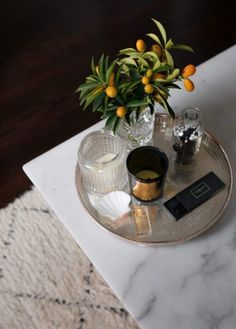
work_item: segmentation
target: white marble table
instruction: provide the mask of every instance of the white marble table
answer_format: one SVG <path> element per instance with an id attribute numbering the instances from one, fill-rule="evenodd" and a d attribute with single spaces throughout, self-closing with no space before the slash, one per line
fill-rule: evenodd
<path id="1" fill-rule="evenodd" d="M 88 132 L 101 127 L 103 123 L 99 123 L 94 126 L 68 140 L 28 163 L 24 166 L 24 170 L 48 202 L 59 218 L 72 235 L 119 298 L 130 313 L 137 321 L 142 329 L 236 329 L 236 198 L 234 192 L 229 206 L 218 223 L 206 233 L 196 239 L 181 245 L 169 247 L 162 247 L 140 246 L 118 238 L 96 224 L 84 209 L 79 202 L 74 181 L 74 174 L 78 147 L 81 140 Z M 221 143 L 227 151 L 234 171 L 236 163 L 236 45 L 199 66 L 197 73 L 193 79 L 196 85 L 196 90 L 193 94 L 182 91 L 172 93 L 171 102 L 177 111 L 188 106 L 197 106 L 203 111 L 204 119 L 207 128 Z"/>

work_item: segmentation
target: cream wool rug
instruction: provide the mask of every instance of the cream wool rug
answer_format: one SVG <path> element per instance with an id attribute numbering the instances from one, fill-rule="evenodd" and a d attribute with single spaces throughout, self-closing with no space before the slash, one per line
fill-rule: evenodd
<path id="1" fill-rule="evenodd" d="M 48 206 L 36 189 L 32 189 L 7 207 L 0 210 L 0 329 L 96 329 L 138 329 L 134 321 L 125 310 L 90 262 Z"/>

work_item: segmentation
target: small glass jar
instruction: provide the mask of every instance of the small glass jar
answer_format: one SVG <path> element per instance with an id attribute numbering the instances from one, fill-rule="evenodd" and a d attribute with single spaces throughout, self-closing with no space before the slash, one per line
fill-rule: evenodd
<path id="1" fill-rule="evenodd" d="M 78 164 L 81 172 L 82 182 L 89 193 L 98 195 L 103 195 L 116 190 L 122 190 L 127 182 L 127 170 L 125 165 L 126 157 L 126 149 L 124 143 L 119 137 L 114 135 L 111 131 L 103 130 L 95 131 L 87 135 L 81 142 L 78 152 Z"/>
<path id="2" fill-rule="evenodd" d="M 173 144 L 174 156 L 174 161 L 176 164 L 185 165 L 191 164 L 195 159 L 198 152 L 199 152 L 204 131 L 204 127 L 202 121 L 201 122 L 202 116 L 201 112 L 198 108 L 195 107 L 191 108 L 187 108 L 183 110 L 180 117 L 176 119 L 173 128 L 173 132 L 174 140 Z"/>

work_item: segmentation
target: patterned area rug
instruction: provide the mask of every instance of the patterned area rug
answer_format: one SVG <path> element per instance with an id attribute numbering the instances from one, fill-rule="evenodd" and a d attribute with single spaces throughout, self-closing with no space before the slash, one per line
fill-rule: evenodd
<path id="1" fill-rule="evenodd" d="M 109 329 L 113 328 L 120 329 L 137 329 L 138 327 L 114 295 L 90 262 L 45 202 L 36 189 L 32 189 L 7 207 L 0 210 L 0 329 L 49 329 L 53 328 L 64 329 Z"/>

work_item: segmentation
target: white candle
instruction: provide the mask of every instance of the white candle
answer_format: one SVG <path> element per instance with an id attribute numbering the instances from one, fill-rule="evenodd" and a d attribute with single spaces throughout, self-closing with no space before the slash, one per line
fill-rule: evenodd
<path id="1" fill-rule="evenodd" d="M 95 163 L 102 164 L 108 163 L 109 162 L 113 160 L 117 155 L 118 154 L 111 153 L 107 153 L 107 154 L 99 158 L 95 161 Z"/>

